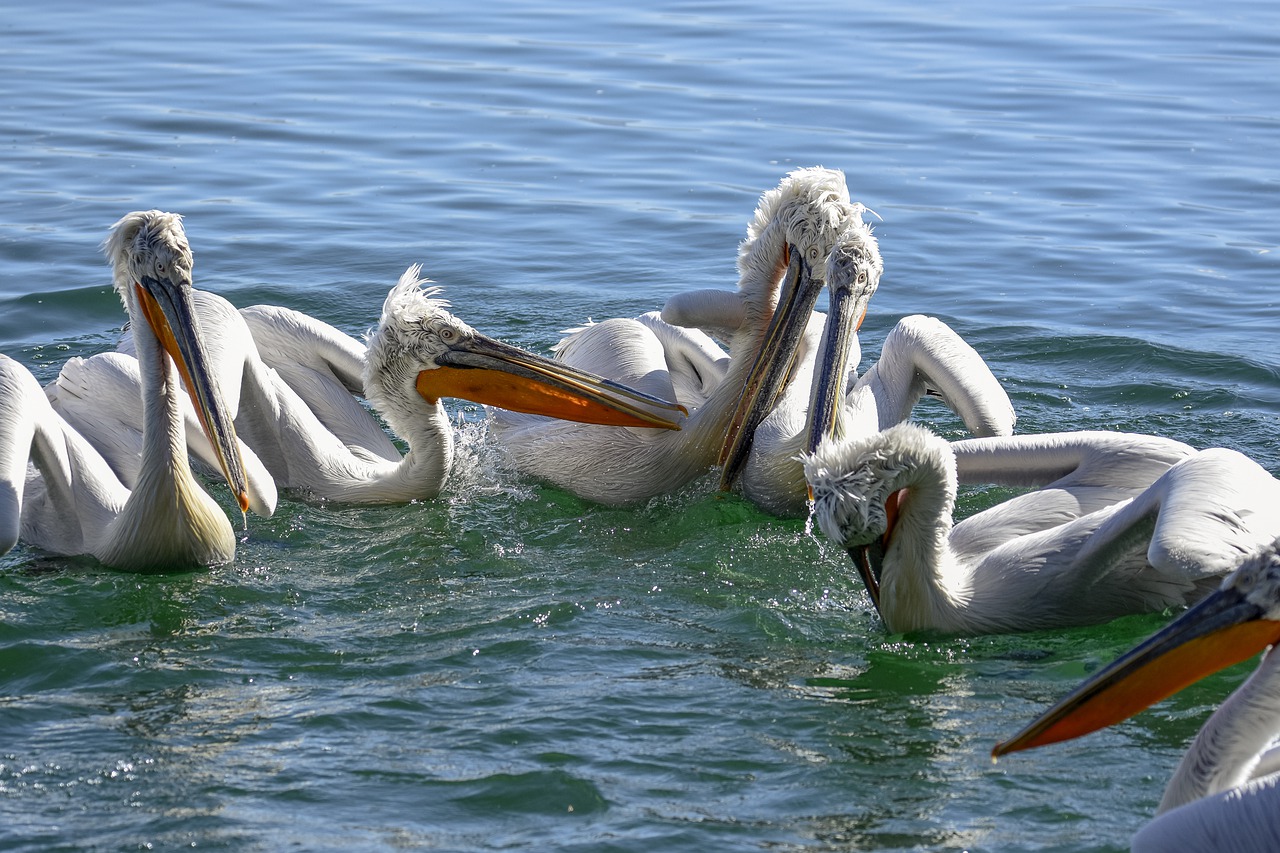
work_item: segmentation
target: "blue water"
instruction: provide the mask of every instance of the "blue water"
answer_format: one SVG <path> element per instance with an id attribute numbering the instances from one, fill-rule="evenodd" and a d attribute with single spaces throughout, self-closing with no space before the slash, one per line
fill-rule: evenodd
<path id="1" fill-rule="evenodd" d="M 123 212 L 153 206 L 185 214 L 199 285 L 242 304 L 284 303 L 360 335 L 376 321 L 385 291 L 409 264 L 421 261 L 463 317 L 485 332 L 542 352 L 585 317 L 633 316 L 690 287 L 733 287 L 735 251 L 758 195 L 795 166 L 842 168 L 854 196 L 874 211 L 887 270 L 861 337 L 868 364 L 896 319 L 917 311 L 941 316 L 980 350 L 1011 393 L 1022 430 L 1131 429 L 1243 450 L 1280 475 L 1276 199 L 1280 197 L 1280 7 L 1272 2 L 779 4 L 758 2 L 432 5 L 409 2 L 4 4 L 0 39 L 0 348 L 48 381 L 67 357 L 114 348 L 124 317 L 97 245 Z M 795 521 L 775 521 L 705 480 L 636 509 L 604 509 L 521 479 L 494 462 L 475 407 L 461 406 L 463 451 L 447 494 L 417 506 L 367 509 L 317 506 L 286 496 L 273 520 L 252 519 L 234 564 L 209 572 L 145 579 L 19 548 L 0 558 L 0 848 L 16 850 L 973 850 L 1120 850 L 1152 812 L 1186 740 L 1244 672 L 1227 672 L 1109 732 L 991 765 L 988 751 L 1086 673 L 1166 621 L 1159 614 L 1083 630 L 962 641 L 886 635 L 845 557 Z M 949 436 L 961 428 L 945 409 L 923 406 L 918 417 Z"/>

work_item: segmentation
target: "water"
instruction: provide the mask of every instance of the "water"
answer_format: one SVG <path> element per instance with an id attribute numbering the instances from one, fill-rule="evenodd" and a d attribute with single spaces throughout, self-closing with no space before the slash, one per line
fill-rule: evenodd
<path id="1" fill-rule="evenodd" d="M 1280 11 L 1273 3 L 1035 4 L 492 4 L 476 8 L 320 1 L 307 4 L 9 4 L 0 18 L 0 348 L 48 381 L 67 357 L 113 348 L 124 319 L 97 244 L 123 212 L 156 206 L 185 214 L 199 283 L 239 304 L 289 304 L 358 335 L 375 323 L 386 288 L 414 261 L 445 286 L 458 314 L 488 333 L 542 351 L 582 318 L 635 315 L 690 287 L 732 287 L 735 249 L 757 197 L 791 168 L 820 164 L 845 170 L 854 196 L 876 211 L 887 270 L 862 336 L 867 364 L 895 319 L 915 311 L 943 317 L 980 350 L 1012 394 L 1022 432 L 1089 427 L 1157 432 L 1195 444 L 1237 447 L 1280 474 L 1280 358 L 1276 352 L 1275 152 L 1280 149 Z M 1095 667 L 1166 621 L 1158 614 L 1091 629 L 966 640 L 885 635 L 845 557 L 793 521 L 774 520 L 702 482 L 638 508 L 605 510 L 496 467 L 483 441 L 482 414 L 460 405 L 465 450 L 445 496 L 399 509 L 323 507 L 286 497 L 273 520 L 252 519 L 234 565 L 203 573 L 140 578 L 19 548 L 0 559 L 0 847 L 16 850 L 279 849 L 832 850 L 1120 850 L 1153 811 L 1180 750 L 1243 670 L 1216 676 L 1115 730 L 991 765 L 988 750 Z M 945 409 L 923 406 L 919 418 L 950 436 L 961 428 Z"/>

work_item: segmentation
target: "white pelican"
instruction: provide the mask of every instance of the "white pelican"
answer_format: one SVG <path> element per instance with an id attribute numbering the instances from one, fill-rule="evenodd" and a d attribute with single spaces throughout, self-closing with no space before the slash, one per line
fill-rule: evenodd
<path id="1" fill-rule="evenodd" d="M 738 253 L 739 287 L 738 292 L 700 291 L 690 301 L 705 298 L 717 303 L 712 315 L 733 318 L 719 330 L 728 336 L 730 360 L 709 337 L 692 328 L 680 331 L 649 316 L 647 320 L 612 319 L 584 328 L 557 346 L 557 356 L 566 363 L 642 388 L 660 398 L 690 392 L 693 398 L 677 399 L 691 411 L 678 434 L 610 427 L 584 427 L 498 411 L 493 413 L 493 435 L 520 470 L 592 501 L 618 505 L 673 491 L 716 465 L 741 396 L 750 398 L 757 383 L 767 374 L 776 345 L 771 322 L 780 299 L 784 307 L 821 289 L 810 281 L 816 268 L 821 275 L 825 259 L 848 220 L 862 210 L 850 203 L 842 173 L 818 168 L 794 171 L 762 196 Z"/>
<path id="2" fill-rule="evenodd" d="M 133 490 L 140 476 L 143 460 L 144 424 L 139 407 L 142 385 L 140 365 L 135 356 L 119 352 L 106 352 L 87 358 L 73 357 L 64 364 L 55 380 L 45 388 L 45 394 L 54 410 L 102 456 L 125 487 Z M 237 435 L 235 442 L 243 464 L 250 510 L 261 517 L 270 518 L 276 508 L 277 492 L 274 480 L 253 451 Z M 189 452 L 211 472 L 216 475 L 220 466 L 217 449 L 210 444 L 188 394 L 178 394 Z"/>
<path id="3" fill-rule="evenodd" d="M 424 290 L 418 265 L 409 268 L 386 298 L 381 322 L 363 355 L 360 346 L 334 328 L 298 312 L 260 307 L 239 312 L 224 297 L 196 290 L 191 297 L 204 328 L 211 330 L 208 356 L 217 371 L 239 434 L 280 488 L 293 488 L 322 499 L 356 503 L 394 503 L 435 497 L 443 487 L 452 459 L 452 431 L 440 398 L 450 396 L 580 421 L 675 429 L 674 405 L 488 338 L 448 313 L 434 290 Z M 350 396 L 357 364 L 364 392 L 410 450 L 403 457 L 376 427 L 377 422 Z M 261 358 L 249 320 L 278 364 L 288 363 L 297 390 Z M 178 216 L 152 211 L 140 214 L 162 227 L 182 228 Z"/>
<path id="4" fill-rule="evenodd" d="M 330 325 L 298 311 L 280 306 L 255 305 L 239 310 L 250 329 L 261 358 L 304 400 L 324 426 L 346 443 L 395 462 L 402 456 L 370 411 L 358 403 L 357 396 L 364 397 L 367 346 Z M 679 397 L 701 400 L 724 372 L 724 366 L 715 362 L 714 342 L 696 340 L 697 331 L 667 326 L 653 313 L 636 319 L 669 344 L 667 358 L 688 360 L 689 368 L 671 374 Z M 628 407 L 637 404 L 642 412 L 656 406 L 661 413 L 679 410 L 655 395 L 644 395 L 647 377 L 636 377 L 635 384 L 622 384 L 592 376 L 585 380 L 588 384 L 598 383 L 602 393 L 623 395 L 615 402 Z M 384 314 L 382 335 L 412 336 L 404 318 L 446 307 L 446 302 L 434 299 L 434 288 L 424 295 L 436 308 L 427 309 L 416 296 L 402 297 L 391 313 Z M 674 426 L 665 413 L 656 424 L 647 413 L 637 421 L 621 415 L 622 421 L 642 428 Z M 524 352 L 519 358 L 532 359 L 539 369 L 563 374 L 564 366 Z M 440 309 L 439 318 L 440 322 L 457 322 Z M 569 371 L 579 382 L 587 375 Z M 416 266 L 405 277 L 416 275 Z M 384 363 L 394 357 L 383 354 Z M 375 375 L 387 368 L 374 368 Z M 580 340 L 570 337 L 569 345 Z M 565 415 L 572 420 L 572 410 Z"/>
<path id="5" fill-rule="evenodd" d="M 1080 736 L 1121 721 L 1211 674 L 1266 650 L 1258 669 L 1207 720 L 1180 762 L 1167 787 L 1155 819 L 1139 831 L 1131 843 L 1134 852 L 1159 851 L 1269 853 L 1280 849 L 1280 734 L 1280 656 L 1273 649 L 1280 636 L 1280 542 L 1276 540 L 1238 558 L 1239 568 L 1214 592 L 1163 629 L 1086 680 L 1077 689 L 1011 739 L 994 747 L 993 757 Z"/>
<path id="6" fill-rule="evenodd" d="M 860 323 L 884 269 L 876 240 L 861 215 L 865 209 L 861 204 L 852 204 L 842 224 L 842 229 L 825 258 L 818 258 L 810 275 L 802 280 L 805 288 L 794 288 L 772 316 L 765 343 L 760 349 L 721 447 L 718 461 L 723 467 L 720 488 L 728 490 L 741 474 L 746 495 L 768 510 L 779 511 L 781 501 L 770 499 L 787 488 L 780 481 L 790 479 L 796 488 L 801 509 L 805 503 L 803 478 L 796 455 L 800 452 L 814 372 L 827 345 L 822 314 L 812 311 L 818 295 L 833 272 L 838 276 L 832 289 L 857 287 L 854 329 Z M 696 291 L 671 297 L 663 308 L 663 320 L 724 336 L 743 322 L 741 300 L 723 291 Z M 840 342 L 856 351 L 856 335 Z"/>
<path id="7" fill-rule="evenodd" d="M 812 314 L 794 358 L 797 364 L 785 389 L 756 429 L 730 438 L 725 454 L 722 488 L 729 488 L 740 467 L 742 493 L 760 507 L 777 515 L 805 515 L 808 495 L 799 454 L 813 450 L 824 434 L 845 438 L 870 434 L 907 419 L 915 405 L 927 394 L 934 394 L 959 415 L 974 436 L 1011 435 L 1015 418 L 1011 401 L 980 355 L 940 319 L 918 315 L 905 317 L 889 332 L 877 362 L 848 388 L 848 378 L 861 359 L 857 333 L 882 274 L 883 264 L 871 227 L 859 218 L 854 219 L 826 261 L 825 279 L 831 299 L 828 315 Z"/>
<path id="8" fill-rule="evenodd" d="M 249 507 L 246 480 L 230 416 L 209 365 L 191 301 L 191 254 L 179 223 L 162 224 L 132 213 L 118 221 L 103 247 L 113 267 L 114 285 L 126 306 L 137 345 L 141 393 L 131 399 L 141 408 L 142 446 L 136 480 L 131 491 L 119 480 L 104 459 L 54 411 L 32 375 L 11 359 L 3 359 L 3 383 L 0 387 L 0 496 L 0 545 L 7 550 L 18 536 L 28 544 L 60 554 L 90 554 L 106 565 L 130 571 L 158 571 L 228 563 L 235 555 L 235 535 L 227 516 L 197 482 L 190 469 L 179 398 L 180 374 L 223 474 L 236 496 L 242 513 Z M 27 459 L 34 463 L 40 475 L 27 482 Z"/>
<path id="9" fill-rule="evenodd" d="M 814 514 L 824 534 L 849 551 L 889 631 L 931 630 L 959 634 L 1031 630 L 1102 622 L 1129 613 L 1152 611 L 1197 601 L 1234 567 L 1237 556 L 1280 531 L 1280 482 L 1247 457 L 1225 448 L 1196 452 L 1179 442 L 1148 436 L 1102 432 L 1083 432 L 968 439 L 951 443 L 914 424 L 905 423 L 851 442 L 824 441 L 804 465 L 815 501 Z M 958 482 L 1039 487 L 953 524 L 952 517 Z"/>
<path id="10" fill-rule="evenodd" d="M 402 454 L 381 424 L 360 401 L 364 394 L 364 374 L 367 350 L 366 344 L 326 323 L 299 311 L 282 306 L 256 305 L 239 309 L 247 324 L 260 357 L 306 404 L 325 428 L 347 444 L 392 462 L 399 462 Z"/>

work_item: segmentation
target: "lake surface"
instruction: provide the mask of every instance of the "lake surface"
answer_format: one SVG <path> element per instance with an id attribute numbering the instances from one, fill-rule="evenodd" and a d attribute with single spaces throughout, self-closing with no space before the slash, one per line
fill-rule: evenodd
<path id="1" fill-rule="evenodd" d="M 0 349 L 50 381 L 66 358 L 114 348 L 125 319 L 98 244 L 126 211 L 156 207 L 185 214 L 199 285 L 241 304 L 287 304 L 360 335 L 375 323 L 386 291 L 408 264 L 422 262 L 461 316 L 486 333 L 543 352 L 582 319 L 639 315 L 687 288 L 735 286 L 735 252 L 758 196 L 796 166 L 842 168 L 854 197 L 875 211 L 886 272 L 861 336 L 866 365 L 898 317 L 936 314 L 976 346 L 1009 390 L 1023 432 L 1089 428 L 1141 431 L 1242 450 L 1280 474 L 1277 201 L 1280 196 L 1280 7 L 1275 2 L 782 4 L 751 2 L 454 5 L 369 3 L 87 4 L 55 1 L 6 7 L 0 32 Z M 8 850 L 919 850 L 1034 851 L 1121 850 L 1152 813 L 1187 740 L 1250 665 L 1210 679 L 1114 730 L 992 764 L 988 751 L 1093 669 L 1167 621 L 1159 613 L 1089 629 L 965 640 L 886 634 L 845 555 L 797 521 L 780 521 L 714 489 L 714 476 L 636 508 L 604 509 L 516 476 L 495 461 L 477 407 L 457 405 L 462 454 L 441 499 L 392 509 L 322 506 L 285 495 L 272 520 L 251 519 L 234 564 L 206 572 L 141 578 L 19 547 L 0 559 L 0 848 Z M 962 427 L 945 408 L 923 404 L 916 417 L 952 438 Z M 992 499 L 978 491 L 961 499 L 966 513 Z"/>

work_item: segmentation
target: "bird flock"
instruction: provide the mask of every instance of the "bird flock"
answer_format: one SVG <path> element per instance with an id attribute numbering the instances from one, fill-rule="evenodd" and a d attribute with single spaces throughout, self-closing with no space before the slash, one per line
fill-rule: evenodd
<path id="1" fill-rule="evenodd" d="M 280 489 L 339 503 L 400 503 L 437 497 L 453 466 L 453 428 L 440 400 L 457 397 L 490 407 L 489 439 L 523 474 L 603 505 L 629 505 L 682 488 L 718 467 L 721 490 L 735 490 L 769 514 L 813 518 L 824 535 L 846 551 L 887 631 L 959 635 L 1053 629 L 1103 622 L 1127 614 L 1187 608 L 1167 627 L 1098 673 L 992 753 L 999 756 L 1084 735 L 1126 718 L 1211 673 L 1264 651 L 1260 668 L 1205 724 L 1170 783 L 1159 813 L 1134 839 L 1134 850 L 1278 850 L 1280 837 L 1280 657 L 1265 651 L 1280 638 L 1280 482 L 1250 458 L 1224 448 L 1197 449 L 1163 437 L 1092 430 L 1014 435 L 1014 406 L 980 355 L 943 321 L 923 315 L 906 316 L 887 333 L 877 363 L 862 369 L 858 332 L 885 269 L 877 240 L 839 170 L 796 169 L 762 195 L 738 251 L 738 289 L 680 292 L 654 312 L 582 325 L 567 332 L 548 358 L 496 341 L 451 314 L 440 292 L 412 265 L 388 292 L 378 325 L 363 342 L 287 306 L 236 306 L 193 283 L 192 255 L 179 215 L 155 210 L 127 213 L 102 244 L 129 323 L 117 351 L 69 360 L 45 388 L 17 361 L 0 353 L 0 554 L 20 543 L 53 554 L 87 555 L 124 572 L 164 572 L 225 564 L 235 557 L 233 518 L 203 486 L 210 479 L 226 481 L 241 517 L 273 515 Z M 971 437 L 950 442 L 909 419 L 924 396 L 938 397 L 961 418 Z M 1013 487 L 1017 495 L 964 519 L 954 517 L 959 486 Z"/>

